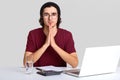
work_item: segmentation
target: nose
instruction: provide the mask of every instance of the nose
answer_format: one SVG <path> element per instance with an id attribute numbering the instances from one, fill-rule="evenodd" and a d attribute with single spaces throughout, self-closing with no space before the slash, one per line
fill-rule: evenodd
<path id="1" fill-rule="evenodd" d="M 50 21 L 52 18 L 52 16 L 50 14 L 48 18 Z"/>

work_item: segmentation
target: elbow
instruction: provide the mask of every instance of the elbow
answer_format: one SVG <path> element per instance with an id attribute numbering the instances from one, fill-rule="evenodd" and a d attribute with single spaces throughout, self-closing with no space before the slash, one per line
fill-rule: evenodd
<path id="1" fill-rule="evenodd" d="M 72 66 L 72 68 L 76 68 L 78 65 L 78 59 L 77 62 L 76 60 Z"/>
<path id="2" fill-rule="evenodd" d="M 79 65 L 77 64 L 75 65 L 73 65 L 72 68 L 75 68 Z"/>
<path id="3" fill-rule="evenodd" d="M 25 60 L 23 60 L 23 65 L 25 68 Z"/>

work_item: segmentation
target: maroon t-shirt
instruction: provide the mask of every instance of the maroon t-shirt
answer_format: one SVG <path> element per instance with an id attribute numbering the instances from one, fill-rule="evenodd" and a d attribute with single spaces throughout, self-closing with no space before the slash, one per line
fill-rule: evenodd
<path id="1" fill-rule="evenodd" d="M 61 58 L 51 46 L 50 45 L 40 58 L 39 60 L 34 63 L 35 68 L 37 66 L 49 66 L 49 65 L 65 67 L 66 66 L 66 62 Z M 46 36 L 43 31 L 43 28 L 37 28 L 39 29 L 35 29 L 29 32 L 28 38 L 26 46 L 26 51 L 33 52 L 33 53 L 42 47 L 43 43 L 44 44 L 46 40 Z M 60 28 L 58 28 L 58 31 L 55 37 L 55 41 L 58 46 L 64 50 L 69 53 L 76 52 L 74 45 L 74 40 L 73 40 L 71 32 L 68 31 Z"/>

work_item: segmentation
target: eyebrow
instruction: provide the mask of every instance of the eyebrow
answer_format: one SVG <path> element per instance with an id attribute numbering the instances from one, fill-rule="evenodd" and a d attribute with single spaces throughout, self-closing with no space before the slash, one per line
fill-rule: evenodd
<path id="1" fill-rule="evenodd" d="M 48 12 L 43 12 L 43 14 L 50 14 Z M 57 14 L 57 12 L 52 12 L 51 14 Z"/>

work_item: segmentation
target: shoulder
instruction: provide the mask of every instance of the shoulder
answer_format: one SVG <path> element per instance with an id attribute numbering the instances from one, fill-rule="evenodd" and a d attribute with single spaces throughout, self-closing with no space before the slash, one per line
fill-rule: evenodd
<path id="1" fill-rule="evenodd" d="M 33 34 L 40 33 L 44 30 L 41 28 L 35 28 L 37 29 L 30 30 L 29 33 Z"/>
<path id="2" fill-rule="evenodd" d="M 59 28 L 59 31 L 64 33 L 71 34 L 71 32 L 65 29 L 61 28 Z"/>
<path id="3" fill-rule="evenodd" d="M 73 34 L 69 31 L 65 29 L 61 28 L 59 28 L 59 31 L 60 33 L 66 35 L 64 36 L 68 35 L 69 36 Z"/>

